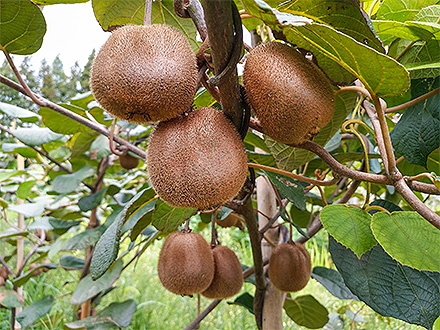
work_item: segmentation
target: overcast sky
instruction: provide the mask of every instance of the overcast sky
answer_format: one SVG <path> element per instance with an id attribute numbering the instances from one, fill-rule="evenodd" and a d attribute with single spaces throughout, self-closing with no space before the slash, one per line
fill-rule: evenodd
<path id="1" fill-rule="evenodd" d="M 32 55 L 33 70 L 38 70 L 42 59 L 45 58 L 50 64 L 59 53 L 64 66 L 66 73 L 70 74 L 70 69 L 77 60 L 82 67 L 86 64 L 89 55 L 93 49 L 99 50 L 103 43 L 107 40 L 109 33 L 104 32 L 96 20 L 93 13 L 91 2 L 67 5 L 57 5 L 45 6 L 43 10 L 47 25 L 47 31 L 44 37 L 42 46 L 37 52 Z M 24 56 L 20 56 L 16 55 L 15 58 L 18 64 Z"/>

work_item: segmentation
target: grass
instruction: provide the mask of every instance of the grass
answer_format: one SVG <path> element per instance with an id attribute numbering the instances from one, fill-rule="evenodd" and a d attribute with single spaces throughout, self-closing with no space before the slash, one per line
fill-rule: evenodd
<path id="1" fill-rule="evenodd" d="M 128 329 L 133 330 L 167 330 L 182 329 L 192 321 L 197 315 L 197 297 L 184 297 L 172 294 L 163 288 L 157 276 L 157 260 L 163 240 L 159 240 L 152 244 L 136 263 L 131 264 L 116 283 L 116 288 L 101 299 L 98 311 L 115 301 L 121 302 L 128 299 L 133 299 L 137 305 L 137 310 Z M 61 330 L 64 323 L 73 321 L 77 308 L 69 303 L 70 295 L 66 295 L 74 289 L 79 276 L 78 272 L 68 272 L 61 269 L 56 269 L 32 279 L 25 285 L 24 292 L 27 305 L 48 294 L 62 298 L 57 299 L 49 315 L 40 319 L 40 324 L 34 329 L 43 330 L 53 329 Z M 343 328 L 326 328 L 329 329 L 388 329 L 392 330 L 403 329 L 413 330 L 422 328 L 391 318 L 382 317 L 361 302 L 349 300 L 341 300 L 333 296 L 315 280 L 311 280 L 305 289 L 298 293 L 292 295 L 292 297 L 309 294 L 313 295 L 319 302 L 327 308 L 331 315 L 340 317 L 344 322 Z M 253 315 L 243 307 L 227 304 L 236 297 L 221 302 L 202 322 L 200 329 L 221 330 L 239 330 L 256 329 Z M 243 264 L 252 265 L 252 258 L 249 240 L 246 235 L 236 228 L 226 229 L 220 228 L 219 235 L 220 242 L 234 250 Z M 333 267 L 328 254 L 325 235 L 322 233 L 306 244 L 311 254 L 314 266 Z M 9 312 L 5 310 L 0 310 L 0 329 L 9 329 Z M 307 329 L 296 324 L 283 312 L 284 329 Z M 346 313 L 347 309 L 358 314 L 365 322 L 353 322 Z M 246 292 L 253 294 L 254 290 L 253 284 L 245 283 L 241 293 Z M 201 308 L 203 309 L 212 301 L 201 297 Z M 203 230 L 202 233 L 208 240 L 209 230 Z M 127 246 L 123 245 L 121 251 Z"/>

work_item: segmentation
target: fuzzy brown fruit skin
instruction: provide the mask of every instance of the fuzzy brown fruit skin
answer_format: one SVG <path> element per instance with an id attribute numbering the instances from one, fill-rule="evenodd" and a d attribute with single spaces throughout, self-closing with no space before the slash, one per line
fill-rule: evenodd
<path id="1" fill-rule="evenodd" d="M 330 84 L 323 73 L 311 62 L 302 56 L 298 51 L 284 44 L 277 42 L 262 43 L 254 48 L 247 57 L 243 74 L 243 81 L 248 101 L 259 120 L 266 134 L 276 141 L 287 144 L 296 145 L 312 138 L 332 119 L 334 112 L 334 94 Z"/>
<path id="2" fill-rule="evenodd" d="M 0 267 L 0 278 L 4 279 L 2 280 L 7 280 L 9 276 L 9 274 L 8 270 L 4 267 Z"/>
<path id="3" fill-rule="evenodd" d="M 299 243 L 292 244 L 288 243 L 284 243 L 279 245 L 273 250 L 269 260 L 268 274 L 271 282 L 278 290 L 285 292 L 295 292 L 304 288 L 307 284 L 311 276 L 312 269 L 310 255 L 303 245 Z"/>
<path id="4" fill-rule="evenodd" d="M 223 246 L 215 246 L 212 251 L 214 258 L 215 271 L 213 280 L 211 284 L 202 294 L 204 296 L 211 299 L 223 299 L 231 297 L 237 294 L 241 289 L 243 285 L 243 277 L 241 265 L 235 253 L 227 247 Z"/>
<path id="5" fill-rule="evenodd" d="M 187 114 L 166 122 L 160 122 L 152 134 L 147 151 L 147 165 L 149 177 L 152 185 L 157 194 L 169 205 L 177 207 L 189 207 L 199 209 L 208 209 L 221 204 L 232 198 L 240 191 L 247 177 L 247 159 L 243 144 L 239 134 L 233 125 L 222 112 L 212 108 L 201 108 Z"/>
<path id="6" fill-rule="evenodd" d="M 158 269 L 159 278 L 163 286 L 172 293 L 183 295 L 189 295 L 202 292 L 210 286 L 214 276 L 214 259 L 210 247 L 206 241 L 200 234 L 192 232 L 190 233 L 174 232 L 167 237 L 163 245 L 159 256 Z"/>
<path id="7" fill-rule="evenodd" d="M 121 154 L 123 155 L 119 155 L 119 163 L 121 167 L 127 170 L 133 169 L 137 167 L 139 164 L 139 159 L 129 154 Z"/>
<path id="8" fill-rule="evenodd" d="M 176 117 L 188 109 L 192 104 L 196 90 L 198 74 L 195 55 L 187 39 L 176 29 L 168 25 L 154 24 L 149 26 L 127 25 L 115 30 L 98 53 L 92 64 L 90 81 L 92 93 L 97 101 L 107 112 L 120 119 L 135 123 L 142 123 L 166 120 Z"/>

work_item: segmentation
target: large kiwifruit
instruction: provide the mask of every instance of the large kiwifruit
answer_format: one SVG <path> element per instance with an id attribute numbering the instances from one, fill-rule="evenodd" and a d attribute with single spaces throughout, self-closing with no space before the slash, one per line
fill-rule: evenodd
<path id="1" fill-rule="evenodd" d="M 147 165 L 149 177 L 152 185 L 159 197 L 169 204 L 176 207 L 188 207 L 200 209 L 207 209 L 226 202 L 237 194 L 245 182 L 247 175 L 247 159 L 242 140 L 233 125 L 223 113 L 213 108 L 202 108 L 168 121 L 159 123 L 151 136 L 147 151 Z"/>
<path id="2" fill-rule="evenodd" d="M 227 247 L 223 246 L 215 246 L 212 251 L 214 258 L 214 264 L 215 268 L 213 280 L 211 284 L 206 290 L 202 292 L 202 295 L 208 298 L 215 299 L 225 299 L 233 296 L 239 292 L 243 285 L 243 277 L 241 265 L 235 253 Z"/>
<path id="3" fill-rule="evenodd" d="M 278 142 L 296 145 L 312 138 L 330 121 L 334 113 L 334 94 L 329 82 L 323 73 L 310 61 L 292 47 L 278 42 L 270 42 L 258 45 L 251 51 L 247 57 L 243 74 L 243 81 L 248 101 L 258 118 L 265 133 Z"/>
<path id="4" fill-rule="evenodd" d="M 203 292 L 210 286 L 214 276 L 214 261 L 210 246 L 200 234 L 192 232 L 190 233 L 174 232 L 166 238 L 161 250 L 158 263 L 158 276 L 163 286 L 168 290 L 176 294 L 187 295 Z"/>
<path id="5" fill-rule="evenodd" d="M 273 250 L 269 260 L 268 275 L 271 282 L 275 287 L 281 291 L 288 292 L 293 292 L 298 291 L 305 287 L 311 277 L 311 261 L 309 253 L 302 244 L 298 243 L 290 244 L 292 243 L 284 243 L 279 245 Z"/>
<path id="6" fill-rule="evenodd" d="M 198 75 L 195 56 L 186 38 L 176 29 L 167 25 L 155 24 L 149 26 L 127 25 L 116 29 L 99 51 L 93 62 L 90 81 L 92 93 L 97 101 L 107 112 L 120 119 L 136 123 L 167 120 L 176 117 L 188 109 L 192 104 L 196 89 Z"/>

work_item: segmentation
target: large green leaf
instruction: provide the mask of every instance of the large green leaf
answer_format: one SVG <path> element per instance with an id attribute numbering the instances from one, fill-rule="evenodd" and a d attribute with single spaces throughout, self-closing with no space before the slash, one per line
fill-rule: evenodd
<path id="1" fill-rule="evenodd" d="M 174 231 L 186 220 L 197 213 L 197 209 L 189 208 L 176 208 L 169 205 L 160 199 L 156 201 L 155 209 L 153 213 L 152 222 L 153 226 L 157 229 L 164 232 L 170 232 Z"/>
<path id="2" fill-rule="evenodd" d="M 121 235 L 122 224 L 133 215 L 139 207 L 139 206 L 149 202 L 154 195 L 154 191 L 151 189 L 145 189 L 136 194 L 123 208 L 120 208 L 113 212 L 111 216 L 115 218 L 113 221 L 100 238 L 96 245 L 91 261 L 90 269 L 92 277 L 95 280 L 103 275 L 110 267 L 116 259 L 119 249 L 119 242 Z"/>
<path id="3" fill-rule="evenodd" d="M 416 212 L 394 212 L 390 214 L 385 212 L 380 212 L 373 215 L 371 226 L 374 235 L 378 242 L 389 255 L 402 264 L 420 270 L 424 270 L 440 272 L 440 261 L 438 248 L 440 245 L 440 231 L 428 222 L 420 215 Z"/>
<path id="4" fill-rule="evenodd" d="M 391 140 L 396 151 L 404 156 L 410 163 L 426 167 L 429 155 L 440 146 L 440 109 L 438 105 L 440 104 L 440 93 L 407 109 L 394 128 L 391 132 Z M 437 78 L 432 85 L 426 85 L 425 90 L 419 90 L 415 95 L 412 91 L 412 96 L 416 97 L 440 86 L 440 78 Z"/>
<path id="5" fill-rule="evenodd" d="M 74 330 L 75 329 L 102 330 L 117 328 L 119 329 L 129 327 L 132 317 L 136 311 L 137 307 L 135 301 L 131 300 L 128 300 L 123 302 L 113 302 L 101 312 L 94 316 L 88 317 L 82 320 L 77 321 L 68 323 L 64 325 L 64 329 Z"/>
<path id="6" fill-rule="evenodd" d="M 30 326 L 37 320 L 41 317 L 45 315 L 49 312 L 53 305 L 55 300 L 52 296 L 45 296 L 28 306 L 20 313 L 16 316 L 16 320 L 20 323 L 23 329 L 24 329 Z"/>
<path id="7" fill-rule="evenodd" d="M 91 145 L 95 139 L 99 134 L 100 133 L 92 132 L 82 132 L 77 135 L 74 141 L 74 146 L 73 144 L 71 158 L 75 158 L 81 156 L 81 155 L 89 150 Z"/>
<path id="8" fill-rule="evenodd" d="M 44 36 L 46 32 L 46 22 L 40 8 L 29 0 L 0 0 L 0 26 L 1 30 L 0 37 L 0 49 L 5 50 L 10 53 L 22 55 L 27 55 L 35 53 L 41 47 Z"/>
<path id="9" fill-rule="evenodd" d="M 14 105 L 2 102 L 0 102 L 0 112 L 2 112 L 8 116 L 15 118 L 18 118 L 25 122 L 31 122 L 33 123 L 38 121 L 42 117 L 37 114 L 33 112 Z"/>
<path id="10" fill-rule="evenodd" d="M 44 211 L 44 204 L 36 203 L 24 203 L 26 204 L 14 205 L 9 205 L 9 210 L 12 211 L 22 214 L 26 217 L 37 217 L 41 215 Z"/>
<path id="11" fill-rule="evenodd" d="M 42 117 L 43 122 L 48 128 L 54 132 L 62 134 L 74 134 L 80 132 L 86 132 L 91 131 L 91 129 L 76 121 L 64 115 L 45 107 L 39 109 L 39 113 Z M 61 106 L 76 114 L 83 116 L 85 118 L 87 118 L 83 109 L 77 107 L 72 105 L 62 104 Z"/>
<path id="12" fill-rule="evenodd" d="M 273 140 L 267 136 L 265 136 L 265 142 L 274 158 L 278 168 L 288 171 L 292 171 L 311 160 L 317 155 L 309 151 L 302 149 L 291 147 Z M 346 118 L 347 114 L 353 109 L 357 98 L 357 93 L 353 92 L 344 92 L 336 95 L 335 100 L 335 113 L 331 121 L 314 137 L 313 141 L 323 146 L 332 138 L 339 129 L 341 125 Z"/>
<path id="13" fill-rule="evenodd" d="M 108 187 L 106 187 L 92 194 L 82 197 L 78 202 L 78 207 L 84 212 L 92 210 L 98 206 L 99 206 L 103 198 L 107 191 Z"/>
<path id="14" fill-rule="evenodd" d="M 21 155 L 26 158 L 37 158 L 37 152 L 33 149 L 24 145 L 21 143 L 2 143 L 1 146 L 2 151 L 6 153 L 10 153 L 14 154 L 16 153 Z"/>
<path id="15" fill-rule="evenodd" d="M 306 205 L 305 194 L 303 189 L 299 182 L 293 179 L 283 175 L 277 174 L 267 171 L 265 172 L 267 176 L 275 187 L 279 190 L 280 193 L 296 206 L 299 210 L 306 210 Z"/>
<path id="16" fill-rule="evenodd" d="M 286 299 L 283 307 L 287 314 L 295 323 L 299 325 L 304 326 L 310 329 L 319 329 L 326 325 L 329 320 L 328 315 L 328 310 L 311 295 L 305 295 L 303 296 L 299 296 L 292 300 L 290 299 Z"/>
<path id="17" fill-rule="evenodd" d="M 432 33 L 422 28 L 409 24 L 405 22 L 389 21 L 379 20 L 374 20 L 373 24 L 377 33 L 380 37 L 384 44 L 388 45 L 397 38 L 400 38 L 412 41 L 424 40 L 428 40 L 433 37 Z"/>
<path id="18" fill-rule="evenodd" d="M 2 306 L 9 309 L 10 308 L 15 308 L 20 307 L 23 305 L 24 301 L 24 297 L 18 294 L 16 291 L 7 289 L 4 287 L 0 287 L 0 306 Z"/>
<path id="19" fill-rule="evenodd" d="M 377 243 L 370 228 L 371 219 L 371 215 L 359 208 L 345 205 L 335 205 L 337 204 L 324 207 L 320 216 L 321 221 L 325 229 L 339 242 L 350 249 L 359 257 L 372 247 L 377 244 Z"/>
<path id="20" fill-rule="evenodd" d="M 102 277 L 95 281 L 92 279 L 92 275 L 90 274 L 81 279 L 71 296 L 70 303 L 74 305 L 79 305 L 103 291 L 111 287 L 112 285 L 117 279 L 119 277 L 122 270 L 123 263 L 119 262 L 109 271 L 105 273 Z"/>
<path id="21" fill-rule="evenodd" d="M 340 299 L 352 299 L 359 300 L 347 287 L 338 271 L 331 269 L 323 267 L 314 267 L 312 273 L 312 277 L 326 288 L 331 294 Z"/>
<path id="22" fill-rule="evenodd" d="M 372 249 L 366 252 L 360 259 L 351 251 L 330 237 L 329 248 L 334 262 L 349 289 L 359 298 L 381 315 L 394 317 L 410 323 L 421 325 L 428 329 L 432 329 L 433 323 L 440 315 L 440 273 L 435 272 L 419 271 L 400 264 L 387 255 L 381 246 L 377 245 Z"/>
<path id="23" fill-rule="evenodd" d="M 139 25 L 143 24 L 145 7 L 145 0 L 92 0 L 93 10 L 97 19 L 104 31 L 110 31 L 119 26 L 129 24 L 135 24 Z M 151 20 L 152 24 L 165 24 L 173 26 L 182 32 L 189 41 L 194 50 L 198 49 L 199 45 L 196 39 L 196 29 L 192 21 L 188 19 L 183 19 L 177 16 L 174 12 L 172 0 L 158 0 L 153 2 Z"/>
<path id="24" fill-rule="evenodd" d="M 376 19 L 384 20 L 388 20 L 402 22 L 413 20 L 419 12 L 419 11 L 428 6 L 436 4 L 438 0 L 415 0 L 411 1 L 391 0 L 384 0 L 378 10 L 376 14 Z"/>
<path id="25" fill-rule="evenodd" d="M 371 27 L 368 17 L 356 2 L 349 0 L 336 1 L 332 0 L 297 0 L 295 1 L 291 0 L 280 5 L 277 9 L 282 12 L 287 12 L 296 15 L 307 17 L 318 23 L 326 24 L 331 26 L 335 29 L 344 33 L 380 52 L 385 52 L 379 40 L 375 35 Z"/>
<path id="26" fill-rule="evenodd" d="M 53 132 L 48 128 L 44 127 L 44 128 L 37 127 L 29 128 L 22 128 L 20 127 L 13 131 L 14 136 L 22 142 L 27 145 L 32 146 L 36 146 L 53 141 L 58 141 L 64 138 L 64 136 Z"/>
<path id="27" fill-rule="evenodd" d="M 62 175 L 58 176 L 53 180 L 52 185 L 53 189 L 57 192 L 62 194 L 66 194 L 72 192 L 78 187 L 82 180 L 95 174 L 95 170 L 91 165 L 87 165 L 77 171 L 71 174 Z"/>

